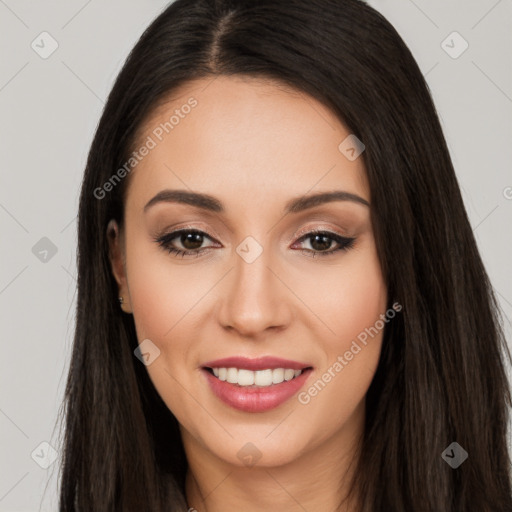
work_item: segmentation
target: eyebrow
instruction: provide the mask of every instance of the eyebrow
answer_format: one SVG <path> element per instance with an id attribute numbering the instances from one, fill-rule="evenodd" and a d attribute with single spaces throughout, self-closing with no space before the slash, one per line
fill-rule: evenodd
<path id="1" fill-rule="evenodd" d="M 154 205 L 161 202 L 186 204 L 209 211 L 219 213 L 224 213 L 225 209 L 221 201 L 211 195 L 182 190 L 175 190 L 165 189 L 156 194 L 144 207 L 144 213 Z M 344 191 L 333 191 L 329 192 L 323 192 L 291 199 L 285 205 L 284 214 L 293 213 L 297 213 L 327 203 L 335 201 L 348 201 L 364 205 L 369 207 L 370 205 L 368 201 L 358 195 Z"/>

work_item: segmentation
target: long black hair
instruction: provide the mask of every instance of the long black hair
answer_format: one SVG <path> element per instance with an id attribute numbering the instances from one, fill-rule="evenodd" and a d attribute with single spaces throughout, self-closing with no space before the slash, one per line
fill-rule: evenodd
<path id="1" fill-rule="evenodd" d="M 404 309 L 385 329 L 380 362 L 367 395 L 364 441 L 353 482 L 363 512 L 399 512 L 512 511 L 512 499 L 507 430 L 511 397 L 505 369 L 505 354 L 511 358 L 504 338 L 499 310 L 470 226 L 448 150 L 430 92 L 418 65 L 395 29 L 377 11 L 358 0 L 178 0 L 169 5 L 148 27 L 130 54 L 109 95 L 89 153 L 81 190 L 78 223 L 78 285 L 76 329 L 65 396 L 65 427 L 60 494 L 60 511 L 147 511 L 186 510 L 184 484 L 187 464 L 176 419 L 159 397 L 145 369 L 133 355 L 137 340 L 132 316 L 122 313 L 117 302 L 117 285 L 111 271 L 106 230 L 110 218 L 123 225 L 123 200 L 129 175 L 106 192 L 104 185 L 128 160 L 144 120 L 175 89 L 193 79 L 223 75 L 245 75 L 284 83 L 324 103 L 366 147 L 362 155 L 370 184 L 372 224 L 390 301 L 397 298 Z M 454 441 L 470 454 L 467 460 L 455 470 L 440 455 Z"/>

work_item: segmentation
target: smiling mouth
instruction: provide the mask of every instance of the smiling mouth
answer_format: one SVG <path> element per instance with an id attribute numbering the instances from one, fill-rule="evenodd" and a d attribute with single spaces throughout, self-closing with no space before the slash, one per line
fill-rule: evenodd
<path id="1" fill-rule="evenodd" d="M 307 367 L 301 370 L 297 369 L 283 368 L 266 369 L 253 371 L 246 369 L 240 369 L 233 367 L 228 368 L 224 367 L 215 368 L 205 367 L 206 372 L 207 371 L 218 379 L 240 387 L 245 387 L 262 388 L 269 387 L 280 384 L 287 381 L 290 381 L 300 376 L 302 373 L 312 369 L 311 367 Z"/>

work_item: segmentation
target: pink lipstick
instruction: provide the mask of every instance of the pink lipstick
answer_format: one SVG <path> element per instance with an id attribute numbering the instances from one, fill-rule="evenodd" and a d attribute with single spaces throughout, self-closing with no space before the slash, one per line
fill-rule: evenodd
<path id="1" fill-rule="evenodd" d="M 275 408 L 284 403 L 302 388 L 312 371 L 312 367 L 309 363 L 305 363 L 273 357 L 264 357 L 252 359 L 241 357 L 230 357 L 207 362 L 202 365 L 202 370 L 213 393 L 226 404 L 236 409 L 246 412 L 264 412 Z"/>

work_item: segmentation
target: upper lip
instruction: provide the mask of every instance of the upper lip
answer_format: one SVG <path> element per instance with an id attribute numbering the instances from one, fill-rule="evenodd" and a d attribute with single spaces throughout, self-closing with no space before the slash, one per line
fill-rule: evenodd
<path id="1" fill-rule="evenodd" d="M 311 364 L 268 356 L 256 358 L 250 358 L 235 356 L 209 361 L 203 364 L 202 367 L 213 368 L 228 368 L 233 367 L 239 369 L 245 369 L 255 371 L 260 370 L 281 368 L 288 369 L 301 370 L 313 366 Z"/>

